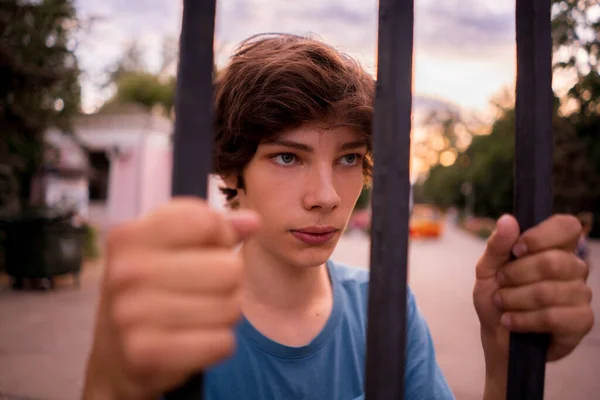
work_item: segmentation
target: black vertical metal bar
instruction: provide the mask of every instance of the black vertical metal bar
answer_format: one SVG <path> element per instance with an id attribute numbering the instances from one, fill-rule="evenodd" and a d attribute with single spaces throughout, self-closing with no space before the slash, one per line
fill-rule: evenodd
<path id="1" fill-rule="evenodd" d="M 552 116 L 553 110 L 552 73 L 551 0 L 516 0 L 517 77 L 516 100 L 515 189 L 515 213 L 522 231 L 529 229 L 551 215 L 552 209 L 552 188 L 553 142 Z M 508 400 L 543 400 L 544 392 L 546 355 L 549 339 L 547 335 L 533 334 L 511 334 L 510 343 L 507 393 Z"/>
<path id="2" fill-rule="evenodd" d="M 365 399 L 372 400 L 396 400 L 404 398 L 405 374 L 408 232 L 410 178 L 409 174 L 412 91 L 414 0 L 380 0 L 379 7 L 378 65 L 374 128 L 374 160 L 373 213 L 370 282 L 368 312 Z"/>
<path id="3" fill-rule="evenodd" d="M 180 45 L 175 111 L 175 123 L 172 192 L 173 196 L 192 195 L 207 198 L 207 179 L 211 169 L 211 160 L 213 136 L 213 122 L 212 118 L 213 100 L 212 78 L 213 68 L 213 43 L 216 0 L 184 0 Z"/>
<path id="4" fill-rule="evenodd" d="M 175 110 L 175 125 L 172 188 L 172 196 L 196 196 L 207 198 L 208 185 L 207 181 L 211 168 L 213 133 L 212 127 L 213 91 L 212 79 L 213 67 L 213 45 L 216 5 L 216 0 L 183 0 L 183 10 Z M 199 400 L 203 398 L 204 386 L 202 374 L 198 374 L 180 387 L 165 395 L 165 400 Z"/>

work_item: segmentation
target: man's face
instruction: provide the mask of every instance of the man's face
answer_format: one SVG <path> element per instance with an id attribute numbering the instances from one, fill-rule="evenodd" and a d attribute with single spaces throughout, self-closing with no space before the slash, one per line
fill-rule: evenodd
<path id="1" fill-rule="evenodd" d="M 321 266 L 330 256 L 346 225 L 363 186 L 363 160 L 367 151 L 365 139 L 348 127 L 325 128 L 317 124 L 309 124 L 283 133 L 275 141 L 259 145 L 256 153 L 244 172 L 245 189 L 239 191 L 240 208 L 255 210 L 261 217 L 262 223 L 260 231 L 250 240 L 263 251 L 288 264 L 303 267 Z"/>

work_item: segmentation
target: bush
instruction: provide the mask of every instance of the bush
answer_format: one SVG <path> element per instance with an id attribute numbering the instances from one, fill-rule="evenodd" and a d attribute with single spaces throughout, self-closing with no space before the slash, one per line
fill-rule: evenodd
<path id="1" fill-rule="evenodd" d="M 86 236 L 84 244 L 83 255 L 84 259 L 93 260 L 100 258 L 99 241 L 99 237 L 97 228 L 90 224 L 85 224 L 84 227 L 86 230 Z"/>
<path id="2" fill-rule="evenodd" d="M 368 207 L 370 203 L 370 198 L 371 190 L 368 186 L 363 187 L 363 188 L 355 205 L 355 210 L 362 210 L 368 208 Z"/>

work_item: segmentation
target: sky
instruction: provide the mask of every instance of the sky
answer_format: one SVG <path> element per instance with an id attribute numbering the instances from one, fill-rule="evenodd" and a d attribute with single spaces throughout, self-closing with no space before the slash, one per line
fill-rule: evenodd
<path id="1" fill-rule="evenodd" d="M 435 103 L 446 102 L 453 103 L 466 110 L 483 111 L 489 106 L 489 100 L 503 88 L 514 83 L 515 67 L 514 2 L 479 0 L 416 0 L 415 25 L 414 94 Z M 267 32 L 282 32 L 315 35 L 328 43 L 358 59 L 367 70 L 374 74 L 376 69 L 377 31 L 377 0 L 217 0 L 215 47 L 218 65 L 225 63 L 232 49 L 241 41 L 251 35 Z M 124 47 L 133 40 L 138 40 L 147 50 L 147 63 L 150 68 L 158 68 L 161 44 L 163 36 L 179 37 L 181 3 L 173 0 L 75 0 L 79 16 L 85 19 L 94 16 L 96 20 L 89 31 L 81 34 L 77 53 L 85 74 L 83 80 L 84 108 L 89 111 L 100 104 L 111 92 L 97 89 L 104 79 L 102 72 L 118 58 Z"/>

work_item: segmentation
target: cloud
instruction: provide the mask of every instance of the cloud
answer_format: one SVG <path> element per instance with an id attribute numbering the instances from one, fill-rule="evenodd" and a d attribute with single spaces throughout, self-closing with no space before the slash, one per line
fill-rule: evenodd
<path id="1" fill-rule="evenodd" d="M 106 78 L 105 72 L 120 56 L 125 46 L 136 40 L 147 50 L 146 61 L 151 68 L 157 68 L 159 63 L 161 43 L 164 36 L 178 36 L 180 13 L 180 7 L 177 2 L 170 0 L 129 0 L 125 1 L 117 0 L 76 0 L 75 4 L 79 18 L 86 20 L 95 19 L 88 32 L 81 32 L 78 38 L 79 44 L 77 51 L 79 62 L 84 72 L 83 79 L 83 87 L 84 105 L 88 108 L 92 105 L 102 100 L 105 95 L 97 87 L 105 82 Z"/>
<path id="2" fill-rule="evenodd" d="M 218 62 L 224 63 L 234 46 L 249 36 L 266 32 L 284 32 L 300 34 L 312 34 L 356 58 L 371 72 L 375 71 L 377 42 L 378 0 L 310 0 L 296 1 L 274 0 L 218 0 L 215 36 Z M 478 63 L 481 72 L 483 64 L 490 65 L 492 58 L 496 64 L 510 65 L 514 50 L 514 2 L 493 2 L 486 0 L 416 0 L 415 47 L 417 57 L 443 65 L 450 60 L 469 69 Z M 91 77 L 96 75 L 120 55 L 124 46 L 133 39 L 140 39 L 149 52 L 149 62 L 154 63 L 160 51 L 161 38 L 166 35 L 178 37 L 180 20 L 181 0 L 75 0 L 81 15 L 100 15 L 106 18 L 97 23 L 90 36 L 84 39 L 78 53 L 83 67 Z M 442 69 L 436 69 L 435 82 L 443 82 L 446 78 L 440 75 Z M 449 91 L 434 93 L 449 98 Z M 424 82 L 432 79 L 426 76 Z"/>
<path id="3" fill-rule="evenodd" d="M 461 0 L 459 4 L 455 1 L 433 2 L 420 2 L 416 10 L 415 33 L 417 50 L 421 49 L 426 52 L 470 58 L 483 58 L 493 56 L 514 45 L 515 30 L 514 13 L 512 6 L 501 8 L 496 7 L 490 8 L 486 2 L 479 0 Z"/>

